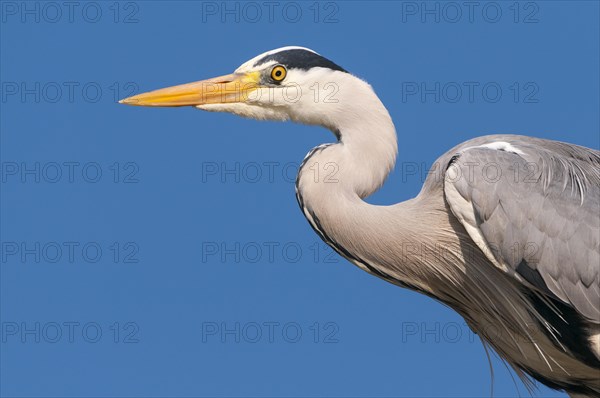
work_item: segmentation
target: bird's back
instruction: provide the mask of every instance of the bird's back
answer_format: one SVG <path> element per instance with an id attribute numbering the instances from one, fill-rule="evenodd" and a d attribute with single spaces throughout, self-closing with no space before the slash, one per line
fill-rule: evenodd
<path id="1" fill-rule="evenodd" d="M 496 301 L 506 301 L 526 312 L 511 320 L 517 334 L 526 335 L 534 344 L 512 344 L 513 336 L 489 336 L 482 330 L 481 314 L 463 314 L 473 327 L 510 363 L 549 385 L 575 393 L 600 394 L 600 261 L 600 152 L 589 148 L 553 141 L 513 135 L 494 135 L 481 137 L 464 142 L 442 155 L 435 164 L 442 168 L 442 177 L 431 172 L 418 199 L 442 196 L 452 218 L 450 222 L 465 246 L 476 246 L 482 253 L 474 269 L 467 264 L 465 282 L 490 291 Z M 504 279 L 516 287 L 496 295 L 491 287 Z M 483 311 L 477 305 L 470 310 Z"/>

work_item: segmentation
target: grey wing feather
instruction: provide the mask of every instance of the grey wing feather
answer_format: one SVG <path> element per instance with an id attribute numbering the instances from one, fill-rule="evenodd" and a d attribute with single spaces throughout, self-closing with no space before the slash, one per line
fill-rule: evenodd
<path id="1" fill-rule="evenodd" d="M 492 256 L 495 263 L 514 275 L 551 294 L 573 307 L 588 320 L 600 324 L 600 151 L 558 142 L 521 137 L 508 140 L 508 149 L 496 143 L 459 148 L 447 172 L 444 189 L 450 208 L 480 247 L 487 249 L 488 257 Z"/>

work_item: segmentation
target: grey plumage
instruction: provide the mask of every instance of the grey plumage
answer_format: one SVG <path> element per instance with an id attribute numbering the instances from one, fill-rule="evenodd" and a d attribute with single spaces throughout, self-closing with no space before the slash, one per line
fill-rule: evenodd
<path id="1" fill-rule="evenodd" d="M 488 136 L 469 141 L 450 151 L 441 159 L 442 163 L 450 157 L 449 167 L 455 168 L 452 178 L 444 182 L 446 198 L 453 213 L 465 227 L 471 238 L 485 254 L 492 264 L 520 282 L 522 287 L 536 293 L 528 295 L 540 328 L 558 349 L 590 367 L 588 382 L 577 378 L 564 377 L 564 384 L 548 382 L 548 378 L 525 364 L 515 364 L 552 386 L 584 394 L 600 394 L 600 363 L 597 346 L 592 343 L 600 331 L 600 151 L 565 143 L 520 136 Z M 549 348 L 546 353 L 551 357 L 553 349 Z M 509 354 L 510 359 L 518 356 Z M 453 191 L 461 196 L 452 195 Z"/>
<path id="2" fill-rule="evenodd" d="M 526 137 L 505 136 L 485 138 L 490 142 L 506 142 L 522 153 L 499 150 L 478 146 L 469 149 L 457 148 L 460 157 L 453 164 L 460 168 L 462 175 L 456 182 L 451 182 L 466 201 L 471 203 L 476 217 L 476 227 L 481 232 L 496 261 L 508 265 L 509 271 L 514 272 L 546 293 L 553 295 L 571 306 L 593 323 L 600 324 L 600 250 L 600 155 L 598 151 L 563 143 Z M 539 273 L 543 281 L 536 282 L 534 271 Z M 452 210 L 457 203 L 450 202 Z"/>

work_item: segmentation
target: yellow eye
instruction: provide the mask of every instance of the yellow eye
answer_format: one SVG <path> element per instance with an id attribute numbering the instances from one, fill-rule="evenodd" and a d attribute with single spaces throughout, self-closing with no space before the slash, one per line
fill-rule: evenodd
<path id="1" fill-rule="evenodd" d="M 274 81 L 279 82 L 283 80 L 286 76 L 287 72 L 284 66 L 280 65 L 276 65 L 272 70 L 271 73 L 271 77 Z"/>

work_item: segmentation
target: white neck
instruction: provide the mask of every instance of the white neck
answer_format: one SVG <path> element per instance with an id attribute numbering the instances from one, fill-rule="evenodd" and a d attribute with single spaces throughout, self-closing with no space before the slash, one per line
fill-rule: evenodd
<path id="1" fill-rule="evenodd" d="M 305 196 L 305 200 L 323 199 L 322 195 L 330 195 L 334 190 L 338 196 L 342 191 L 346 196 L 354 194 L 360 198 L 365 198 L 380 188 L 395 164 L 397 153 L 397 141 L 395 128 L 389 113 L 368 84 L 352 76 L 352 90 L 340 91 L 340 98 L 331 111 L 325 126 L 336 133 L 340 138 L 339 142 L 321 149 L 315 148 L 307 157 L 298 177 L 298 185 L 299 193 Z"/>
<path id="2" fill-rule="evenodd" d="M 306 157 L 299 172 L 296 185 L 297 197 L 303 212 L 314 229 L 325 241 L 358 266 L 372 272 L 366 261 L 367 257 L 377 252 L 368 247 L 368 241 L 380 239 L 383 235 L 377 232 L 385 222 L 398 219 L 389 215 L 391 207 L 370 205 L 362 200 L 379 189 L 394 166 L 397 153 L 397 140 L 394 125 L 388 112 L 368 84 L 354 78 L 353 89 L 346 92 L 347 98 L 342 97 L 330 114 L 329 119 L 324 125 L 340 137 L 338 143 L 322 145 L 313 149 Z M 394 231 L 395 227 L 387 230 Z M 408 276 L 403 280 L 410 280 Z"/>
<path id="3" fill-rule="evenodd" d="M 363 199 L 379 189 L 394 166 L 397 154 L 397 140 L 394 125 L 388 112 L 367 83 L 355 79 L 354 90 L 350 90 L 351 96 L 346 102 L 342 97 L 335 111 L 329 113 L 330 119 L 325 126 L 340 136 L 338 143 L 316 147 L 308 154 L 299 172 L 296 184 L 297 196 L 301 208 L 311 225 L 324 240 L 356 265 L 385 279 L 390 279 L 372 269 L 386 267 L 394 270 L 394 280 L 411 283 L 413 289 L 428 291 L 428 282 L 422 278 L 418 264 L 423 259 L 415 258 L 409 252 L 405 258 L 398 258 L 389 251 L 400 242 L 419 244 L 415 236 L 426 236 L 431 227 L 415 218 L 420 205 L 411 200 L 390 206 L 377 206 L 366 203 Z M 431 217 L 433 223 L 438 222 L 437 217 L 445 212 Z M 400 268 L 398 262 L 405 264 Z"/>

